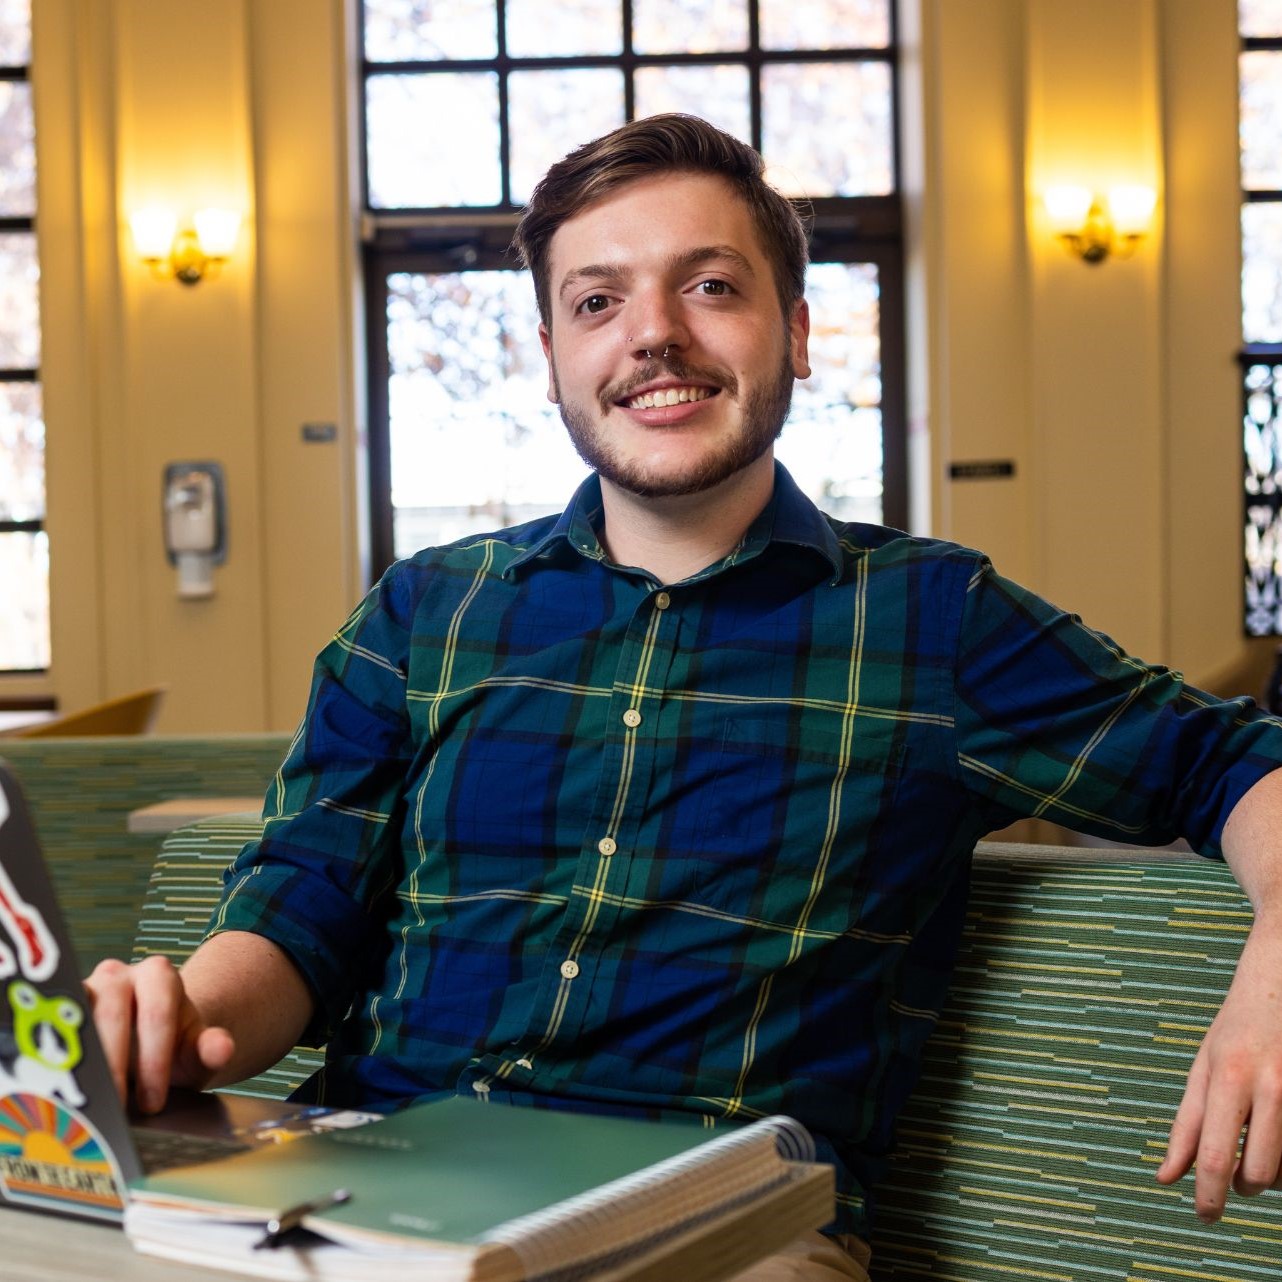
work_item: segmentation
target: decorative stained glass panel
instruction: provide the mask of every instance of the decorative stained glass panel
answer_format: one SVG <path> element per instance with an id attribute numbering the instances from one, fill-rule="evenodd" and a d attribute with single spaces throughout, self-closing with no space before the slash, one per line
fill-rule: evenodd
<path id="1" fill-rule="evenodd" d="M 1239 0 L 1239 29 L 1242 36 L 1255 37 L 1265 37 L 1282 36 L 1282 0 Z"/>
<path id="2" fill-rule="evenodd" d="M 642 54 L 731 52 L 746 50 L 749 41 L 748 0 L 633 0 L 633 50 Z"/>
<path id="3" fill-rule="evenodd" d="M 0 66 L 28 66 L 31 60 L 30 0 L 0 0 Z"/>
<path id="4" fill-rule="evenodd" d="M 1240 54 L 1240 134 L 1243 187 L 1249 190 L 1282 190 L 1282 56 L 1282 52 L 1256 50 Z"/>
<path id="5" fill-rule="evenodd" d="M 44 427 L 41 415 L 41 393 L 38 383 L 0 383 L 0 520 L 23 521 L 43 519 L 45 510 L 44 469 Z"/>
<path id="6" fill-rule="evenodd" d="M 890 67 L 883 63 L 771 63 L 762 69 L 762 152 L 768 166 L 770 180 L 787 195 L 852 196 L 886 194 L 893 190 L 893 119 Z"/>
<path id="7" fill-rule="evenodd" d="M 1244 417 L 1245 477 L 1247 517 L 1245 532 L 1245 605 L 1246 629 L 1249 635 L 1282 635 L 1282 438 L 1282 364 L 1261 363 L 1248 366 L 1245 379 L 1246 404 Z"/>
<path id="8" fill-rule="evenodd" d="M 819 263 L 808 266 L 806 291 L 811 317 L 810 351 L 811 377 L 795 385 L 792 410 L 775 452 L 807 494 L 824 510 L 841 519 L 879 523 L 882 518 L 882 435 L 878 273 L 872 264 Z"/>
<path id="9" fill-rule="evenodd" d="M 620 0 L 557 0 L 553 5 L 544 0 L 506 0 L 507 52 L 512 57 L 544 57 L 618 54 L 622 52 L 622 10 Z"/>
<path id="10" fill-rule="evenodd" d="M 859 48 L 883 48 L 890 44 L 890 0 L 760 0 L 760 40 L 763 48 L 774 50 Z"/>
<path id="11" fill-rule="evenodd" d="M 374 75 L 367 80 L 367 157 L 370 206 L 383 209 L 450 206 L 496 205 L 501 201 L 498 78 L 493 72 L 452 72 L 427 75 Z"/>
<path id="12" fill-rule="evenodd" d="M 750 85 L 748 69 L 744 65 L 725 64 L 638 68 L 634 77 L 636 119 L 667 112 L 686 112 L 696 114 L 745 142 L 751 142 Z"/>
<path id="13" fill-rule="evenodd" d="M 374 62 L 417 61 L 494 58 L 497 54 L 497 18 L 495 0 L 379 0 L 365 0 L 364 52 L 367 60 Z"/>
<path id="14" fill-rule="evenodd" d="M 35 147 L 31 88 L 28 83 L 0 82 L 0 216 L 32 217 L 35 212 Z"/>
<path id="15" fill-rule="evenodd" d="M 1282 202 L 1260 202 L 1244 204 L 1242 212 L 1243 246 L 1243 329 L 1246 342 L 1282 342 Z"/>
<path id="16" fill-rule="evenodd" d="M 33 368 L 39 365 L 40 347 L 38 293 L 39 273 L 34 232 L 0 233 L 0 368 Z"/>
<path id="17" fill-rule="evenodd" d="M 606 133 L 624 122 L 624 86 L 622 72 L 611 67 L 538 71 L 513 71 L 509 77 L 509 116 L 512 141 L 510 163 L 511 200 L 523 204 L 549 166 L 577 146 Z"/>
<path id="18" fill-rule="evenodd" d="M 40 533 L 0 533 L 0 584 L 4 584 L 4 607 L 0 612 L 0 671 L 47 669 L 50 659 L 48 570 L 49 564 L 47 535 Z"/>

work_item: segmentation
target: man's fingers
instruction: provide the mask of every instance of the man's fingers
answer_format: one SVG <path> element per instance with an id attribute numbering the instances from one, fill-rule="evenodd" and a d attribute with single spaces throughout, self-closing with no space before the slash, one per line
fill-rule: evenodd
<path id="1" fill-rule="evenodd" d="M 1170 1132 L 1166 1154 L 1155 1176 L 1159 1183 L 1168 1184 L 1176 1182 L 1190 1170 L 1198 1151 L 1206 1104 L 1206 1071 L 1204 1057 L 1199 1053 L 1190 1072 L 1186 1089 Z"/>
<path id="2" fill-rule="evenodd" d="M 1249 1197 L 1271 1188 L 1282 1187 L 1282 1083 L 1259 1083 L 1257 1087 L 1248 1124 L 1245 1146 L 1233 1182 L 1234 1191 Z"/>
<path id="3" fill-rule="evenodd" d="M 1239 1145 L 1243 1127 L 1251 1109 L 1251 1092 L 1249 1079 L 1226 1067 L 1213 1076 L 1213 1089 L 1209 1090 L 1196 1161 L 1195 1212 L 1206 1223 L 1216 1222 L 1223 1213 L 1230 1184 L 1237 1170 Z"/>
<path id="4" fill-rule="evenodd" d="M 174 1079 L 184 1085 L 202 1089 L 213 1075 L 230 1061 L 235 1051 L 235 1043 L 229 1032 L 221 1027 L 210 1027 L 198 1026 L 193 1037 L 186 1038 L 180 1047 L 175 1063 Z"/>
<path id="5" fill-rule="evenodd" d="M 175 1051 L 181 1032 L 181 1011 L 185 998 L 177 972 L 166 958 L 155 956 L 134 967 L 135 1048 L 134 1059 L 138 1108 L 145 1112 L 156 1112 L 163 1108 L 168 1092 Z"/>
<path id="6" fill-rule="evenodd" d="M 129 1066 L 132 1052 L 134 998 L 131 968 L 119 960 L 107 960 L 98 964 L 85 983 L 98 1033 L 115 1087 L 123 1103 L 127 1100 Z"/>

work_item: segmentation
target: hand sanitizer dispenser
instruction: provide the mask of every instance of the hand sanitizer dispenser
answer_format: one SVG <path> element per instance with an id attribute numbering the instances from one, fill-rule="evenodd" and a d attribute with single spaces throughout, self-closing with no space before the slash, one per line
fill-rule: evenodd
<path id="1" fill-rule="evenodd" d="M 221 465 L 210 462 L 174 462 L 166 467 L 164 475 L 163 506 L 165 541 L 168 560 L 178 569 L 178 596 L 187 599 L 209 598 L 214 594 L 213 568 L 226 560 L 225 489 Z"/>

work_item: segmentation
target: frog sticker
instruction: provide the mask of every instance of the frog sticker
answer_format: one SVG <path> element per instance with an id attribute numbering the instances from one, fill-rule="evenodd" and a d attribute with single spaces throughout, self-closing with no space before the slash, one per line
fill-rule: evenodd
<path id="1" fill-rule="evenodd" d="M 13 1013 L 12 1045 L 0 1045 L 0 1096 L 23 1092 L 46 1098 L 56 1097 L 74 1107 L 83 1106 L 85 1099 L 72 1074 L 84 1055 L 80 1035 L 83 1013 L 79 1005 L 66 996 L 43 997 L 29 982 L 19 979 L 8 984 L 8 997 Z"/>

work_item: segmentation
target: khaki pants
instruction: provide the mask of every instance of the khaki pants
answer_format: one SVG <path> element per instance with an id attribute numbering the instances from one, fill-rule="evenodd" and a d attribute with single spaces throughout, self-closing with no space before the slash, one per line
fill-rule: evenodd
<path id="1" fill-rule="evenodd" d="M 872 1253 L 864 1240 L 852 1235 L 842 1235 L 836 1238 L 827 1237 L 817 1231 L 811 1231 L 800 1236 L 783 1249 L 734 1276 L 731 1282 L 870 1282 L 867 1267 Z"/>

